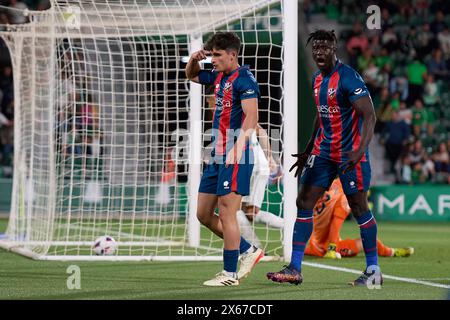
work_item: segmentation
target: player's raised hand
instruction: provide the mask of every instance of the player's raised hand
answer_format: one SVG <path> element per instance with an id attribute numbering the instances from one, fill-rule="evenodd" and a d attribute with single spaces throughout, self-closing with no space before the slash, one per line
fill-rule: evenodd
<path id="1" fill-rule="evenodd" d="M 210 51 L 204 50 L 198 50 L 191 55 L 191 59 L 196 60 L 194 61 L 199 61 L 203 60 L 207 58 L 207 55 L 210 55 Z"/>
<path id="2" fill-rule="evenodd" d="M 364 154 L 364 153 L 358 150 L 354 151 L 352 151 L 344 153 L 348 158 L 349 159 L 339 166 L 343 171 L 344 174 L 354 169 L 355 167 L 360 161 Z"/>
<path id="3" fill-rule="evenodd" d="M 299 172 L 301 172 L 308 158 L 309 154 L 305 152 L 301 152 L 303 153 L 296 154 L 292 154 L 292 156 L 297 158 L 297 160 L 292 166 L 289 170 L 290 173 L 294 168 L 297 168 L 295 172 L 294 177 L 297 177 Z"/>

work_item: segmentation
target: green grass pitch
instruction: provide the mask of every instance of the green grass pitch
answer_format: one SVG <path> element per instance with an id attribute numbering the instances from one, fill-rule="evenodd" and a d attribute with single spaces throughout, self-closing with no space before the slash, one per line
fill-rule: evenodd
<path id="1" fill-rule="evenodd" d="M 197 299 L 233 299 L 237 300 L 254 299 L 296 299 L 300 300 L 321 299 L 445 299 L 448 295 L 448 289 L 390 279 L 386 279 L 381 290 L 349 287 L 346 283 L 354 279 L 357 275 L 345 272 L 318 268 L 307 265 L 303 266 L 304 282 L 301 286 L 274 283 L 267 280 L 265 274 L 269 271 L 276 271 L 284 264 L 280 262 L 262 262 L 256 266 L 252 273 L 239 287 L 209 288 L 202 286 L 202 282 L 210 278 L 223 267 L 220 262 L 65 262 L 36 261 L 0 249 L 0 299 L 168 299 L 172 300 Z M 388 246 L 414 246 L 415 254 L 408 258 L 380 258 L 380 263 L 383 273 L 387 275 L 446 285 L 450 285 L 450 254 L 449 245 L 450 223 L 407 223 L 379 222 L 379 238 Z M 336 261 L 307 257 L 304 261 L 358 270 L 362 270 L 364 266 L 364 257 L 361 253 L 358 257 Z M 81 270 L 81 290 L 69 290 L 66 283 L 69 276 L 66 272 L 68 265 L 78 265 Z M 359 232 L 355 222 L 345 222 L 341 236 L 350 237 L 358 237 Z M 0 220 L 0 233 L 5 231 L 7 220 Z"/>

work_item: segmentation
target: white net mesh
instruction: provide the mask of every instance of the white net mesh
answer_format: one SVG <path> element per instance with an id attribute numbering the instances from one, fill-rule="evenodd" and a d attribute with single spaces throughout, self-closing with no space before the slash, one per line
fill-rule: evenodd
<path id="1" fill-rule="evenodd" d="M 13 62 L 16 105 L 14 189 L 11 216 L 5 244 L 27 254 L 46 259 L 75 259 L 93 256 L 91 246 L 96 237 L 107 234 L 115 238 L 120 247 L 114 255 L 103 259 L 136 258 L 221 258 L 222 241 L 205 229 L 200 230 L 200 246 L 189 246 L 188 217 L 189 201 L 197 192 L 188 188 L 189 154 L 187 139 L 190 133 L 189 84 L 184 73 L 186 59 L 189 55 L 189 38 L 201 35 L 204 41 L 213 32 L 227 30 L 236 32 L 242 39 L 241 63 L 249 65 L 259 83 L 262 96 L 259 116 L 262 127 L 268 131 L 276 159 L 281 159 L 283 118 L 282 105 L 282 5 L 276 1 L 213 1 L 95 0 L 53 0 L 50 11 L 30 13 L 31 23 L 1 33 L 11 52 Z M 257 236 L 270 255 L 281 255 L 282 230 L 253 222 Z M 262 209 L 280 216 L 282 212 L 282 186 L 279 182 L 267 187 Z M 203 106 L 204 147 L 208 144 L 212 113 L 207 104 L 209 89 L 205 88 Z"/>

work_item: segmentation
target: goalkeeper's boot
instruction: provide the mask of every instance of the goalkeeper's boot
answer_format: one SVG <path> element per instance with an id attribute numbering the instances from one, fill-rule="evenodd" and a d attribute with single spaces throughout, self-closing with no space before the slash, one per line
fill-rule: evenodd
<path id="1" fill-rule="evenodd" d="M 332 243 L 329 243 L 329 245 L 327 251 L 323 257 L 325 258 L 336 259 L 341 259 L 341 255 L 340 253 L 336 251 L 336 244 Z"/>
<path id="2" fill-rule="evenodd" d="M 238 274 L 238 279 L 240 280 L 248 276 L 254 267 L 264 256 L 264 251 L 260 248 L 253 247 L 253 252 L 250 252 L 242 254 L 240 261 L 240 266 Z"/>
<path id="3" fill-rule="evenodd" d="M 359 286 L 364 286 L 368 287 L 371 285 L 380 285 L 380 287 L 383 283 L 383 278 L 381 272 L 379 268 L 376 269 L 371 272 L 368 272 L 367 269 L 355 280 L 351 282 L 347 283 L 350 285 L 354 287 Z"/>
<path id="4" fill-rule="evenodd" d="M 286 282 L 297 285 L 301 284 L 303 281 L 303 277 L 301 273 L 285 265 L 283 269 L 281 271 L 277 272 L 271 272 L 267 273 L 267 278 L 275 282 L 279 282 L 281 283 Z"/>
<path id="5" fill-rule="evenodd" d="M 231 274 L 225 271 L 221 272 L 216 274 L 216 276 L 212 279 L 204 282 L 203 285 L 208 286 L 238 286 L 240 281 L 236 278 L 230 275 Z"/>
<path id="6" fill-rule="evenodd" d="M 408 247 L 406 248 L 392 248 L 393 250 L 393 257 L 408 257 L 413 254 L 414 254 L 414 248 L 412 247 Z"/>

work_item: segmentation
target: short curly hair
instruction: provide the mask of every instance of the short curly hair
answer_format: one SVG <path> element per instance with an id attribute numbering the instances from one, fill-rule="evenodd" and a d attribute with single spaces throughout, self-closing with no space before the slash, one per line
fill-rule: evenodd
<path id="1" fill-rule="evenodd" d="M 316 30 L 316 31 L 309 34 L 306 45 L 308 45 L 311 40 L 327 40 L 337 44 L 338 41 L 336 36 L 334 30 L 329 30 L 319 29 L 321 30 Z"/>
<path id="2" fill-rule="evenodd" d="M 207 41 L 204 46 L 205 50 L 210 51 L 214 49 L 223 50 L 234 50 L 239 53 L 240 48 L 241 44 L 241 41 L 237 34 L 233 32 L 217 32 L 210 37 Z"/>

